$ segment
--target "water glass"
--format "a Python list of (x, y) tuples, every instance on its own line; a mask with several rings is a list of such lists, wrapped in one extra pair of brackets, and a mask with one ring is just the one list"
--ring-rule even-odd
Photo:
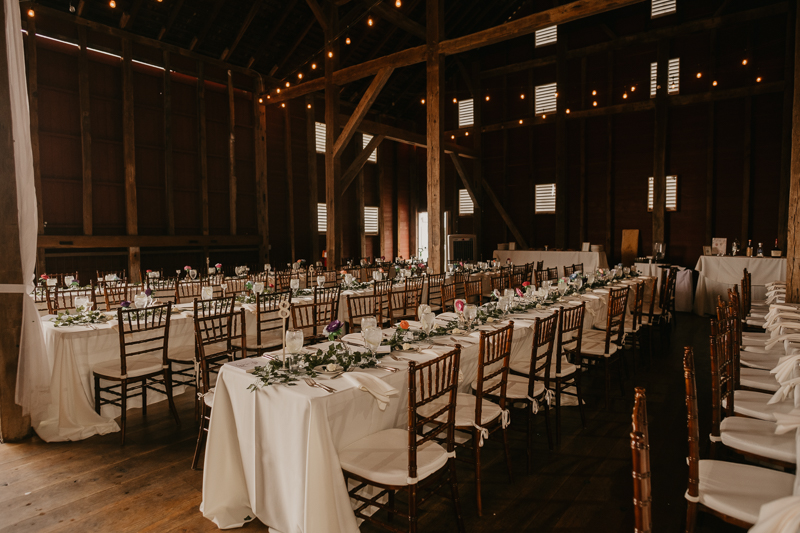
[(474, 322), (477, 317), (477, 306), (474, 304), (467, 304), (465, 307), (465, 316), (468, 322), (469, 328), (471, 329)]
[(365, 329), (377, 327), (377, 321), (376, 317), (363, 317), (361, 322), (362, 334)]
[(213, 299), (213, 287), (209, 286), (205, 286), (201, 288), (201, 299), (204, 300), (208, 300)]
[(291, 280), (290, 278), (290, 288), (294, 291), (295, 291), (299, 290), (300, 280), (296, 278), (292, 278)]
[(143, 309), (147, 307), (148, 297), (145, 293), (140, 293), (134, 296), (134, 302), (136, 309)]
[(292, 264), (292, 269), (293, 271), (297, 271), (299, 268), (299, 263), (295, 263), (297, 262), (293, 263)]
[(382, 277), (382, 273), (380, 271), (376, 270), (374, 271), (373, 272), (373, 280), (377, 282), (377, 281), (381, 281)]
[(265, 286), (263, 282), (258, 282), (253, 284), (253, 290), (254, 294), (262, 294)]
[(88, 297), (75, 297), (74, 302), (76, 309), (83, 308), (83, 311), (88, 311), (89, 304), (90, 300)]
[(195, 269), (191, 269), (189, 272), (190, 275), (192, 280), (195, 280), (197, 276), (197, 270)]
[(362, 330), (362, 334), (364, 338), (365, 343), (371, 354), (374, 358), (376, 351), (380, 345), (382, 341), (383, 335), (381, 329), (376, 327), (370, 327)]
[(75, 279), (74, 276), (65, 276), (64, 279), (64, 283), (65, 287), (69, 287)]
[(499, 298), (498, 297), (497, 305), (498, 309), (500, 309), (504, 314), (508, 304), (508, 300), (507, 297), (503, 296)]
[(354, 279), (353, 275), (348, 273), (349, 274), (345, 274), (344, 279), (346, 285), (350, 285), (352, 284)]
[(429, 335), (433, 328), (435, 324), (435, 317), (434, 313), (429, 310), (422, 314), (421, 319), (422, 328), (426, 335)]
[(319, 275), (321, 276), (317, 276), (316, 280), (319, 288), (323, 288), (325, 284), (326, 278), (324, 275)]

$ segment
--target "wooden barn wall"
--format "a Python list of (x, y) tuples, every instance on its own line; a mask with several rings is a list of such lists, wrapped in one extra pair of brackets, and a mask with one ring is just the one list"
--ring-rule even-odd
[[(705, 244), (707, 178), (710, 149), (715, 166), (712, 236), (761, 242), (770, 249), (778, 233), (778, 210), (781, 157), (781, 132), (783, 91), (684, 105), (670, 105), (668, 112), (666, 174), (678, 176), (678, 210), (666, 213), (667, 260), (693, 268)], [(654, 111), (647, 110), (566, 120), (566, 248), (580, 249), (581, 240), (608, 246), (609, 261), (619, 261), (622, 230), (639, 229), (639, 254), (648, 255), (652, 249), (652, 215), (647, 209), (647, 178), (653, 174)], [(784, 80), (786, 14), (782, 14), (716, 30), (715, 55), (712, 59), (710, 30), (669, 39), (670, 58), (680, 57), (680, 95), (688, 95), (755, 86), (760, 75), (763, 83)], [(534, 214), (534, 184), (556, 182), (556, 127), (554, 114), (536, 124), (482, 133), (483, 174), (531, 248), (555, 247), (556, 216), (552, 214)], [(585, 85), (581, 85), (583, 60), (579, 57), (567, 60), (566, 87), (559, 88), (559, 103), (572, 111), (619, 104), (643, 101), (649, 97), (649, 65), (656, 60), (657, 43), (645, 43), (585, 57)], [(533, 86), (556, 81), (555, 63), (514, 73), (481, 79), (481, 91), (475, 101), (481, 108), (484, 126), (533, 117)], [(556, 53), (556, 45), (536, 49), (531, 37), (487, 48), (473, 58), (484, 70)], [(484, 193), (482, 258), (490, 258), (498, 243), (515, 240), (497, 211)], [(569, 26), (559, 29), (559, 39), (566, 39), (569, 49), (609, 39), (584, 25), (572, 34)], [(446, 209), (455, 214), (456, 188), (463, 187), (448, 159)], [(471, 145), (472, 139), (464, 135), (467, 129), (458, 130), (456, 112), (448, 109), (445, 122), (460, 144)], [(470, 98), (459, 75), (448, 83), (448, 98)], [(584, 132), (585, 206), (580, 205), (582, 127)], [(470, 233), (474, 226), (471, 216), (457, 217), (458, 232)], [(634, 20), (620, 20), (613, 29), (644, 31)], [(749, 229), (744, 234), (742, 224), (745, 194), (749, 194)], [(747, 164), (751, 174), (749, 191), (744, 191)], [(710, 74), (713, 65), (718, 86), (712, 88)], [(713, 128), (715, 143), (709, 147), (709, 128)], [(581, 208), (585, 216), (584, 228), (580, 228)], [(669, 23), (653, 20), (653, 26)], [(708, 120), (713, 105), (714, 121)]]

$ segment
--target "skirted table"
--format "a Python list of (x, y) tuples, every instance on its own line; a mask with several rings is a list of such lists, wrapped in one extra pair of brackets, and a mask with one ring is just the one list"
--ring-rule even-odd
[(694, 312), (699, 315), (711, 314), (715, 312), (717, 296), (721, 296), (727, 301), (727, 290), (741, 283), (745, 267), (752, 276), (752, 298), (756, 300), (765, 298), (766, 291), (765, 284), (774, 281), (786, 281), (786, 258), (765, 258), (734, 256), (700, 256), (695, 268), (700, 273), (695, 295)]

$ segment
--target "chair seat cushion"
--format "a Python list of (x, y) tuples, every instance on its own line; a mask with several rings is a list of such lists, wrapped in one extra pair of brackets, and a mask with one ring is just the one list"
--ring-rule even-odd
[[(476, 396), (466, 393), (458, 393), (456, 400), (456, 409), (455, 426), (472, 429), (475, 418)], [(483, 426), (500, 417), (501, 413), (500, 406), (488, 400), (482, 399), (481, 420), (479, 425)], [(440, 398), (418, 409), (418, 414), (425, 416), (429, 416), (433, 414), (443, 407), (447, 402), (447, 398)], [(447, 414), (446, 412), (435, 419), (438, 421), (446, 421)]]
[[(190, 345), (174, 350), (170, 350), (168, 354), (168, 360), (189, 364), (195, 362), (195, 349), (194, 345)], [(227, 351), (227, 346), (226, 342), (221, 342), (211, 345), (205, 346), (206, 359), (211, 359), (223, 352)]]
[(720, 436), (724, 445), (735, 449), (765, 457), (791, 463), (796, 463), (796, 435), (792, 432), (779, 435), (775, 434), (776, 423), (768, 421), (736, 416), (725, 418), (720, 425)]
[[(339, 459), (342, 469), (358, 476), (384, 485), (399, 486), (408, 485), (408, 431), (401, 429), (388, 429), (367, 436), (358, 440), (339, 451)], [(445, 449), (439, 444), (430, 441), (417, 448), (417, 480), (423, 480), (446, 465), (448, 457)]]
[(772, 335), (768, 332), (742, 332), (742, 336), (743, 342), (745, 339), (750, 340), (755, 340), (760, 341), (764, 343), (768, 342)]
[[(163, 369), (163, 362), (160, 356), (147, 354), (145, 355), (128, 357), (126, 360), (126, 374), (128, 378), (140, 377), (146, 375), (160, 373)], [(118, 358), (96, 364), (92, 368), (93, 373), (101, 377), (106, 377), (118, 379), (122, 379), (121, 366), (121, 362)]]
[[(509, 374), (507, 381), (507, 388), (506, 395), (507, 399), (522, 400), (527, 399), (528, 393), (528, 377)], [(544, 392), (545, 389), (543, 381), (534, 381), (534, 392), (533, 397), (535, 398)], [(484, 388), (491, 388), (501, 380), (499, 376), (488, 381), (484, 382)], [(477, 391), (477, 379), (472, 384), (472, 389)], [(499, 397), (499, 388), (496, 392)]]
[(203, 395), (203, 400), (206, 405), (210, 408), (214, 408), (213, 407), (215, 392), (215, 388), (211, 388), (208, 392)]
[[(577, 372), (577, 367), (567, 360), (566, 356), (562, 356), (561, 361), (561, 368), (560, 377), (565, 377)], [(530, 362), (529, 358), (524, 360), (511, 364), (511, 369), (516, 372), (527, 375), (530, 373)], [(557, 367), (555, 360), (550, 365), (550, 380), (559, 377), (556, 371)], [(543, 368), (537, 374), (538, 377), (544, 377), (545, 373)]]
[(613, 336), (609, 348), (609, 352), (605, 353), (605, 341), (606, 333), (598, 331), (590, 331), (588, 332), (584, 332), (581, 347), (581, 353), (585, 355), (599, 357), (609, 357), (617, 352), (618, 346), (613, 343)]
[[(766, 403), (772, 398), (772, 394), (753, 391), (741, 390), (737, 390), (734, 394), (734, 412), (740, 415), (775, 422), (774, 412), (787, 414), (794, 409), (793, 401), (786, 401), (774, 404)], [(723, 398), (722, 407), (727, 407), (727, 398)]]
[(762, 505), (780, 498), (791, 496), (794, 482), (794, 475), (754, 466), (713, 460), (700, 460), (699, 465), (699, 503), (726, 515), (751, 524), (756, 522)]
[(740, 362), (742, 366), (765, 370), (771, 370), (777, 366), (782, 355), (758, 353), (747, 351), (740, 351)]
[(749, 318), (745, 320), (746, 325), (754, 327), (763, 328), (765, 323), (764, 319), (762, 318)]
[(741, 386), (762, 390), (768, 392), (777, 392), (780, 386), (774, 375), (765, 370), (752, 368), (740, 367), (740, 382)]

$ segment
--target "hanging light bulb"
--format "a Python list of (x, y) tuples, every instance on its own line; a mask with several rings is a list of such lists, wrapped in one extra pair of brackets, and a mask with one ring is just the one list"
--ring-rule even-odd
[(485, 98), (486, 101), (490, 101), (490, 97), (488, 94)]
[(523, 93), (524, 94), (520, 94), (520, 99), (525, 99), (525, 94)]
[(312, 105), (311, 104), (307, 104), (307, 108), (310, 109), (312, 108)]
[(345, 43), (346, 45), (350, 45), (351, 44), (351, 40), (349, 36), (347, 38), (346, 36)]
[(285, 85), (287, 88), (290, 87), (290, 82), (287, 81)]
[(425, 105), (423, 104), (425, 104), (425, 99), (423, 99), (425, 98), (421, 99), (421, 104)]
[(395, 2), (395, 6), (398, 8), (399, 8), (403, 5), (402, 4), (401, 0), (396, 0)]
[(331, 58), (333, 57), (333, 52), (331, 51), (328, 52), (328, 57)]
[(569, 114), (570, 113), (570, 109), (568, 107), (566, 110), (566, 114)]
[(271, 95), (267, 95), (267, 99), (271, 99)]
[(283, 108), (287, 107), (285, 105), (285, 103), (281, 103), (281, 107)]
[(316, 63), (312, 63), (311, 65), (311, 69), (314, 70), (318, 67), (317, 66)]
[(466, 133), (465, 131), (465, 136), (469, 136), (469, 131), (467, 131)]
[(453, 135), (451, 135), (451, 140), (454, 140), (455, 136)]
[(699, 80), (702, 76), (702, 73), (700, 72), (699, 71), (696, 75), (696, 76)]
[(761, 82), (762, 80), (762, 78), (761, 77), (757, 77), (756, 82)]
[(276, 90), (277, 93), (280, 93), (281, 91), (280, 87), (279, 89), (278, 87)]
[(623, 99), (627, 99), (628, 97), (628, 96), (627, 92), (623, 94)]
[(370, 17), (369, 15), (367, 23), (371, 28), (374, 24), (374, 22), (371, 16)]
[(263, 103), (263, 98), (259, 98), (258, 102), (261, 103)]
[(631, 92), (635, 92), (636, 88), (635, 86), (631, 86)]
[(742, 64), (742, 65), (746, 65), (748, 64), (748, 60), (747, 59), (743, 59)]
[(523, 124), (523, 120), (521, 118), (519, 121), (519, 124)]
[(303, 77), (303, 73), (301, 72), (300, 71), (297, 75), (298, 79), (302, 79)]
[(558, 99), (559, 94), (557, 91), (555, 94), (556, 99), (557, 97)]
[(457, 98), (453, 98), (453, 103), (456, 104), (458, 103)]
[(595, 90), (594, 91), (593, 89), (592, 94), (594, 97), (597, 93), (597, 91)]
[(595, 108), (598, 104), (597, 103), (597, 101), (593, 101), (593, 105)]
[(114, 0), (110, 0), (109, 3), (109, 5), (112, 9), (116, 7), (116, 2)]
[(34, 10), (33, 9), (29, 9), (27, 12), (27, 14), (29, 18), (33, 18), (35, 14)]
[(542, 117), (542, 119), (546, 119), (546, 114), (543, 114)]

